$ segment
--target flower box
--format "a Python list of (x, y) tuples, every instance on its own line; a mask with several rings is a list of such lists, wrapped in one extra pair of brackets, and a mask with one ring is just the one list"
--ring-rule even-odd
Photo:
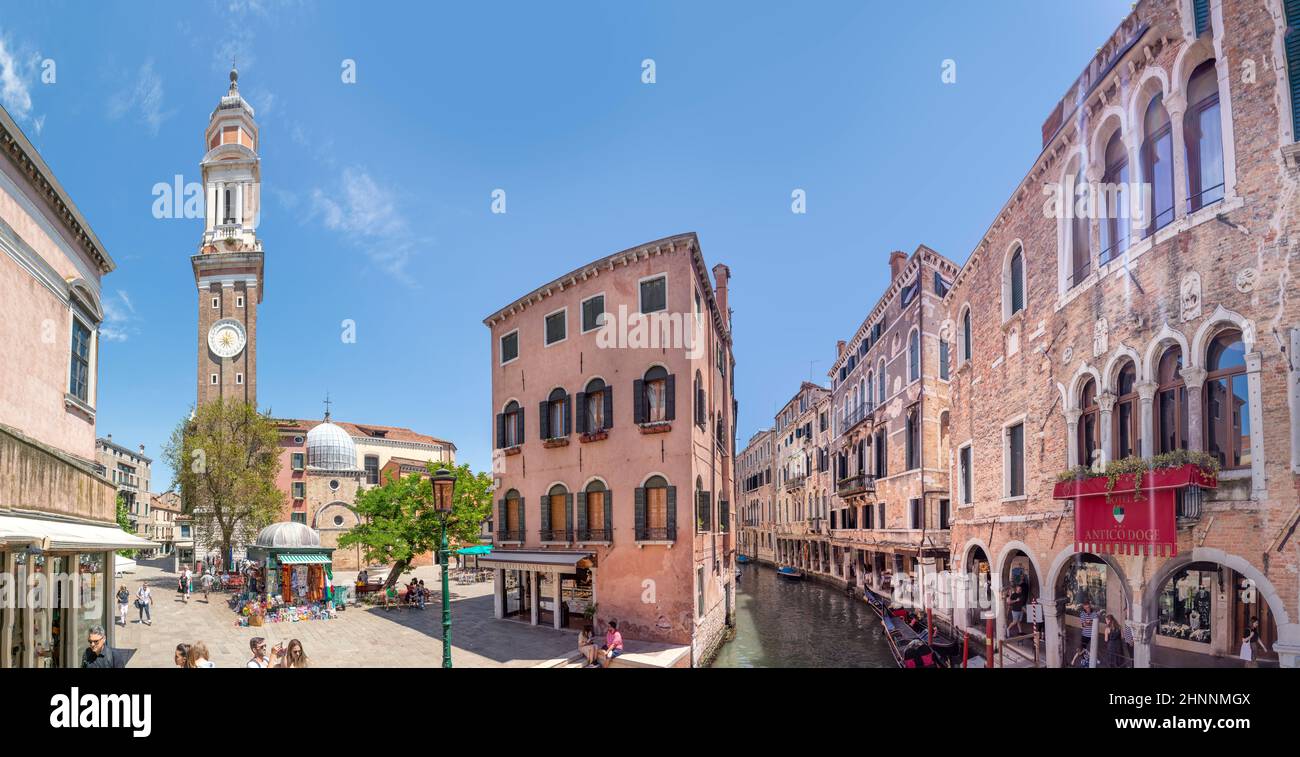
[(604, 430), (600, 430), (600, 431), (585, 433), (580, 436), (580, 443), (588, 443), (603, 440), (608, 437), (608, 432)]
[(570, 440), (566, 437), (556, 438), (546, 439), (542, 445), (546, 448), (552, 448), (568, 446)]
[[(1142, 474), (1141, 491), (1184, 488), (1190, 486), (1198, 486), (1204, 488), (1217, 488), (1217, 475), (1195, 464), (1186, 464), (1178, 467), (1150, 469)], [(1103, 475), (1057, 482), (1052, 493), (1055, 499), (1067, 499), (1134, 491), (1135, 474), (1129, 473), (1117, 476), (1113, 487), (1108, 488), (1108, 478)]]
[(671, 423), (665, 422), (656, 422), (658, 423), (641, 424), (639, 427), (640, 433), (645, 434), (651, 434), (664, 433), (671, 430)]
[(512, 456), (520, 454), (522, 451), (522, 445), (516, 445), (516, 446), (505, 448), (503, 452), (505, 456)]

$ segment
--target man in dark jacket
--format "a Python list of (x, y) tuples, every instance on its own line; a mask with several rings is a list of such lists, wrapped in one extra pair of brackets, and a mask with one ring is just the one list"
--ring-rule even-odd
[(106, 646), (106, 636), (104, 628), (99, 625), (94, 625), (88, 633), (88, 646), (83, 655), (81, 668), (112, 668), (116, 667), (112, 649)]

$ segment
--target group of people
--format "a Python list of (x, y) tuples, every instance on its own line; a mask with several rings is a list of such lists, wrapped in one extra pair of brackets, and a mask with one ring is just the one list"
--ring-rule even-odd
[[(423, 580), (412, 578), (400, 592), (397, 587), (388, 587), (383, 593), (385, 610), (392, 606), (415, 606), (421, 609), (425, 609), (426, 603), (431, 595), (431, 591), (426, 588)], [(362, 577), (367, 574), (363, 570), (357, 581), (365, 581)]]
[[(245, 665), (246, 668), (305, 668), (311, 665), (300, 641), (292, 638), (286, 646), (283, 642), (272, 648), (268, 657), (268, 646), (264, 637), (253, 637), (249, 643), (251, 656)], [(174, 662), (177, 668), (213, 668), (217, 666), (210, 659), (208, 650), (203, 641), (197, 641), (193, 644), (178, 644), (174, 653)]]
[(1094, 607), (1089, 599), (1085, 594), (1079, 612), (1079, 618), (1081, 625), (1082, 643), (1071, 662), (1071, 667), (1092, 668), (1091, 653), (1091, 643), (1096, 630), (1100, 630), (1099, 653), (1101, 667), (1116, 668), (1129, 667), (1132, 657), (1129, 632), (1117, 620), (1113, 614), (1107, 614), (1102, 618), (1102, 612)]
[(586, 667), (599, 667), (608, 668), (613, 659), (624, 653), (623, 638), (617, 628), (617, 621), (611, 619), (607, 624), (607, 629), (605, 635), (604, 644), (598, 647), (595, 642), (594, 626), (590, 624), (585, 625), (579, 635), (578, 646), (586, 662)]
[[(139, 615), (138, 622), (147, 625), (151, 625), (151, 610), (153, 602), (152, 594), (147, 583), (142, 583), (136, 594), (136, 598), (134, 603)], [(115, 622), (123, 626), (127, 626), (127, 617), (131, 594), (126, 586), (121, 585), (116, 595), (118, 612)]]

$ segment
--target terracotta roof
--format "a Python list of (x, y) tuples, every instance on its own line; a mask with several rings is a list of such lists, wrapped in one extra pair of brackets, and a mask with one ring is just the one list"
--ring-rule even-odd
[[(394, 441), (444, 445), (453, 450), (457, 449), (453, 442), (417, 432), (407, 428), (370, 424), (361, 424), (332, 419), (329, 421), (342, 428), (351, 436), (359, 439), (374, 438)], [(296, 430), (307, 431), (324, 422), (324, 420), (292, 419), (276, 419), (272, 421), (283, 431)]]

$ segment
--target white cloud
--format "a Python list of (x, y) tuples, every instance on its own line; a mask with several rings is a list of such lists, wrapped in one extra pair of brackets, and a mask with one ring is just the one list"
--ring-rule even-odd
[(5, 40), (0, 37), (0, 99), (5, 107), (15, 118), (26, 119), (30, 113), (32, 106), (32, 99), (24, 75), (23, 68), (10, 50)]
[(153, 59), (148, 59), (135, 75), (134, 85), (128, 85), (118, 92), (110, 99), (108, 109), (108, 118), (115, 120), (133, 112), (137, 112), (139, 121), (145, 125), (154, 136), (158, 133), (163, 121), (171, 117), (175, 111), (164, 111), (165, 95), (162, 78), (153, 68)]
[(337, 184), (326, 191), (317, 187), (311, 194), (311, 206), (306, 219), (319, 218), (326, 228), (341, 233), (354, 246), (360, 248), (375, 265), (388, 274), (409, 285), (416, 283), (405, 270), (410, 259), (429, 243), (413, 233), (399, 208), (397, 199), (400, 193), (379, 184), (364, 169), (350, 168), (344, 170)]
[(100, 326), (100, 334), (105, 340), (122, 342), (127, 340), (129, 336), (139, 331), (134, 324), (137, 319), (134, 307), (127, 292), (123, 290), (117, 290), (117, 297), (108, 297), (103, 300), (103, 306), (105, 317)]

